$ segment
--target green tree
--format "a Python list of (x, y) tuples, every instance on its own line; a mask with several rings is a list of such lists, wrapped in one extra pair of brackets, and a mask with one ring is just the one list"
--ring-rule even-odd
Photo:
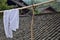
[[(7, 0), (0, 0), (0, 11), (3, 10), (9, 9), (14, 7), (12, 6), (8, 6), (7, 4)], [(4, 16), (2, 15), (4, 14), (0, 13), (0, 19)]]
[(14, 6), (8, 6), (7, 4), (7, 0), (0, 0), (0, 10), (3, 10), (12, 8)]

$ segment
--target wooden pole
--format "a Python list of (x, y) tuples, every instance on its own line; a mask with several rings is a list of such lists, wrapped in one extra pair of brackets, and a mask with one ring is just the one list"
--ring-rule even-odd
[(31, 40), (34, 40), (34, 33), (33, 29), (34, 21), (34, 7), (32, 7), (32, 12), (33, 12), (31, 24)]
[[(21, 10), (22, 9), (29, 8), (33, 6), (38, 6), (42, 4), (47, 4), (45, 3), (53, 2), (55, 0), (50, 0), (45, 2), (34, 4), (35, 5), (24, 6), (26, 7), (17, 8), (15, 9), (20, 9)], [(4, 12), (5, 11), (0, 11), (0, 12)]]

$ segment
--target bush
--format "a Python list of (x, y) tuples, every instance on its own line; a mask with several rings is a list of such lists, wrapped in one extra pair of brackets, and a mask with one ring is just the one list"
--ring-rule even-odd
[(0, 0), (0, 10), (3, 10), (12, 8), (14, 6), (8, 6), (7, 4), (7, 0)]
[[(0, 11), (3, 10), (9, 9), (14, 7), (12, 6), (8, 6), (7, 4), (7, 0), (0, 0)], [(0, 13), (0, 19), (4, 16), (2, 15), (4, 14)]]

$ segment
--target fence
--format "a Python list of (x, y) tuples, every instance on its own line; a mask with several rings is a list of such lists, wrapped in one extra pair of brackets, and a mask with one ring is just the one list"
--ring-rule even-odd
[[(50, 14), (44, 14), (37, 16), (39, 15), (35, 16), (34, 17), (34, 21), (33, 30), (33, 34), (34, 40), (59, 40), (60, 38), (60, 14), (58, 13), (54, 13)], [(12, 39), (8, 39), (11, 40), (31, 40), (31, 21), (32, 17), (30, 16), (28, 17), (20, 17), (20, 27), (17, 31), (12, 34), (14, 34), (14, 38)], [(0, 40), (8, 40), (5, 36), (4, 32), (2, 19), (0, 19)]]
[[(59, 22), (60, 14), (46, 14), (38, 16), (34, 16), (34, 6), (36, 6), (47, 3), (54, 1), (52, 0), (50, 1), (49, 1), (41, 3), (35, 4), (28, 6), (20, 8), (17, 9), (23, 9), (31, 7), (33, 12), (32, 18), (31, 16), (29, 17), (20, 17), (20, 28), (15, 32), (14, 33), (14, 38), (12, 39), (8, 39), (6, 38), (4, 33), (3, 24), (2, 20), (0, 20), (1, 21), (0, 24), (1, 22), (1, 27), (0, 32), (1, 30), (0, 36), (0, 40), (51, 40), (49, 39), (56, 40), (54, 39), (58, 40), (59, 38), (60, 33), (59, 35), (59, 30), (60, 26), (59, 28), (60, 24), (60, 22), (59, 24), (60, 20)], [(0, 12), (4, 12), (2, 11), (0, 11)]]

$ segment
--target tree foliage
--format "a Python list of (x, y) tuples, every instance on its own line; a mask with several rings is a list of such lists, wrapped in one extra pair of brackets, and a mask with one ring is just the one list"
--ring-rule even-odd
[(3, 10), (12, 8), (14, 6), (8, 6), (7, 4), (7, 0), (0, 0), (0, 10)]

